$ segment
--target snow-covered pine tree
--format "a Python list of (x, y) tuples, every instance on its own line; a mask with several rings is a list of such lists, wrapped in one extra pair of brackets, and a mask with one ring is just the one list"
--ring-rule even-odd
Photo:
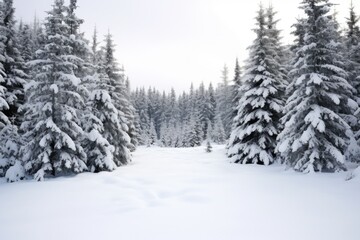
[(148, 115), (148, 99), (144, 88), (143, 88), (139, 90), (138, 96), (136, 100), (136, 108), (138, 113), (139, 119), (140, 129), (139, 144), (142, 145), (146, 145), (149, 137), (148, 134), (150, 127), (150, 119)]
[(91, 61), (91, 72), (88, 73), (89, 75), (85, 77), (83, 83), (87, 89), (86, 105), (84, 117), (84, 121), (82, 123), (85, 133), (84, 135), (83, 146), (87, 155), (87, 164), (89, 171), (94, 172), (107, 171), (111, 171), (115, 169), (116, 165), (114, 161), (114, 146), (109, 143), (108, 139), (116, 139), (118, 132), (117, 130), (121, 128), (118, 121), (118, 113), (113, 103), (109, 93), (113, 89), (110, 85), (110, 81), (104, 69), (104, 65), (101, 63), (97, 48), (98, 44), (96, 30), (93, 36), (92, 51), (89, 57), (89, 61)]
[(345, 40), (346, 51), (345, 56), (348, 61), (347, 64), (347, 69), (349, 73), (349, 81), (356, 90), (356, 96), (358, 104), (360, 104), (360, 30), (358, 24), (359, 20), (359, 16), (355, 12), (355, 8), (352, 2), (350, 8), (349, 18), (347, 18), (347, 22), (348, 28), (346, 29)]
[(13, 0), (4, 0), (1, 6), (0, 10), (2, 14), (1, 18), (0, 29), (2, 43), (3, 53), (4, 58), (1, 58), (0, 61), (3, 67), (5, 75), (4, 76), (4, 84), (7, 89), (5, 93), (6, 100), (9, 105), (9, 109), (6, 110), (5, 113), (8, 117), (8, 118), (13, 119), (13, 123), (19, 126), (21, 122), (20, 117), (18, 113), (18, 108), (23, 104), (24, 100), (24, 86), (27, 82), (28, 76), (24, 71), (24, 67), (25, 63), (18, 48), (19, 43), (17, 38), (18, 36), (16, 30), (16, 23), (14, 14), (15, 10), (13, 6)]
[[(281, 31), (277, 27), (279, 20), (275, 19), (277, 14), (271, 3), (266, 12), (267, 19), (266, 24), (267, 22), (267, 33), (269, 40), (269, 54), (272, 54), (271, 58), (273, 59), (272, 62), (271, 73), (275, 74), (275, 78), (281, 83), (278, 86), (278, 91), (281, 96), (281, 98), (285, 98), (285, 93), (288, 83), (287, 74), (288, 76), (287, 65), (289, 60), (287, 58), (286, 52), (284, 47), (281, 43), (281, 37), (280, 35)], [(286, 104), (284, 101), (282, 105)]]
[(127, 109), (129, 112), (127, 116), (128, 120), (128, 125), (129, 131), (128, 129), (128, 134), (130, 138), (130, 143), (128, 147), (129, 148), (131, 152), (135, 151), (139, 143), (139, 126), (136, 117), (136, 110), (131, 100), (131, 91), (129, 78), (127, 78), (125, 82), (125, 87), (126, 93), (125, 91), (125, 96), (128, 101), (129, 104)]
[[(18, 37), (19, 45), (19, 51), (25, 63), (33, 59), (35, 54), (34, 53), (34, 44), (32, 36), (32, 32), (31, 28), (29, 24), (23, 24), (22, 28), (20, 29), (19, 27)], [(26, 67), (25, 72), (28, 73), (29, 69), (28, 70)]]
[(152, 119), (150, 122), (150, 126), (148, 135), (149, 137), (149, 141), (148, 145), (152, 145), (156, 144), (157, 140), (157, 134), (155, 128), (154, 122)]
[(238, 113), (234, 120), (234, 129), (230, 137), (227, 155), (236, 163), (249, 164), (262, 164), (267, 165), (272, 164), (275, 160), (276, 137), (280, 130), (281, 126), (279, 121), (281, 116), (283, 100), (280, 90), (283, 81), (275, 71), (278, 70), (278, 64), (274, 58), (274, 50), (266, 25), (264, 9), (261, 5), (256, 20), (257, 28), (254, 30), (257, 36), (253, 44), (250, 48), (250, 54), (243, 81), (243, 85), (240, 90), (243, 94), (238, 106)]
[(206, 145), (206, 149), (205, 149), (207, 153), (211, 153), (212, 151), (212, 147), (210, 141), (211, 140), (207, 140)]
[(347, 74), (343, 67), (338, 49), (339, 44), (334, 37), (334, 25), (329, 15), (332, 5), (328, 0), (303, 0), (301, 6), (306, 15), (303, 28), (305, 32), (304, 45), (300, 50), (303, 57), (294, 66), (292, 72), (296, 72), (296, 79), (291, 80), (295, 86), (292, 94), (287, 101), (284, 111), (286, 115), (282, 119), (286, 127), (278, 137), (277, 151), (280, 152), (288, 165), (301, 172), (328, 171), (332, 172), (345, 170), (345, 154), (348, 138), (346, 133), (350, 128), (339, 114), (350, 111), (348, 104), (349, 100), (348, 96), (351, 96), (352, 88), (346, 79)]
[(203, 139), (202, 138), (203, 135), (202, 130), (202, 126), (200, 120), (200, 115), (198, 111), (194, 111), (196, 112), (192, 112), (189, 119), (187, 123), (187, 129), (186, 127), (187, 132), (183, 133), (185, 134), (185, 139), (184, 137), (185, 142), (184, 147), (193, 147), (200, 146), (202, 142)]
[(208, 117), (210, 121), (211, 124), (214, 125), (215, 121), (217, 105), (216, 100), (215, 91), (213, 86), (212, 83), (210, 83), (208, 88), (207, 95), (208, 112)]
[(220, 115), (217, 115), (215, 119), (214, 128), (213, 127), (212, 134), (211, 139), (212, 139), (214, 143), (220, 144), (224, 144), (226, 141), (226, 136), (223, 123), (221, 118)]
[(129, 130), (129, 122), (130, 118), (129, 114), (131, 114), (130, 107), (131, 106), (129, 100), (126, 95), (125, 78), (124, 79), (123, 69), (120, 69), (116, 60), (114, 56), (115, 47), (113, 43), (112, 36), (109, 32), (106, 36), (105, 41), (103, 64), (104, 64), (104, 70), (110, 80), (110, 84), (112, 88), (112, 92), (109, 92), (114, 105), (118, 111), (118, 119), (122, 131), (118, 130), (119, 135), (114, 139), (108, 139), (111, 145), (115, 146), (114, 156), (114, 160), (117, 165), (118, 166), (126, 164), (131, 161), (128, 147), (130, 146), (131, 140), (128, 134)]
[(239, 101), (241, 97), (240, 89), (241, 85), (241, 69), (238, 60), (238, 58), (236, 58), (235, 71), (232, 88), (232, 105), (233, 109), (231, 119), (234, 120), (234, 119), (237, 115), (237, 107), (239, 103)]
[(74, 75), (76, 64), (79, 60), (76, 56), (71, 55), (71, 41), (69, 33), (69, 28), (65, 21), (66, 8), (64, 5), (64, 0), (55, 0), (53, 6), (52, 10), (48, 12), (45, 23), (46, 31), (46, 43), (37, 53), (36, 60), (30, 62), (29, 65), (34, 71), (34, 78), (28, 85), (26, 89), (27, 97), (27, 101), (24, 106), (25, 114), (25, 120), (22, 125), (22, 129), (27, 143), (22, 149), (24, 156), (26, 171), (39, 181), (50, 175), (54, 176), (68, 174), (79, 173), (87, 170), (86, 162), (86, 155), (80, 143), (80, 138), (83, 133), (82, 129), (79, 125), (79, 117), (78, 113), (82, 108), (84, 100), (78, 90), (81, 80)]
[(206, 139), (206, 134), (208, 126), (208, 123), (210, 119), (209, 113), (210, 109), (209, 110), (210, 105), (207, 100), (208, 100), (207, 96), (206, 95), (205, 86), (203, 82), (202, 82), (199, 87), (196, 101), (198, 102), (198, 106), (200, 117), (200, 121), (202, 128), (202, 132), (203, 134), (202, 139)]
[(227, 66), (225, 65), (222, 71), (222, 82), (219, 86), (217, 90), (217, 112), (221, 114), (221, 117), (224, 124), (224, 127), (227, 138), (229, 137), (231, 132), (233, 119), (232, 118), (233, 111), (232, 100), (232, 87), (229, 83), (229, 71)]

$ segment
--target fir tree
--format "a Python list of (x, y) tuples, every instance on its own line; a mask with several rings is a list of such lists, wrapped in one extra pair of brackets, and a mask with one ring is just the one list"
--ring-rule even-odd
[(128, 134), (129, 130), (129, 122), (130, 118), (129, 114), (131, 114), (130, 108), (130, 104), (129, 100), (126, 95), (125, 81), (123, 71), (124, 70), (119, 68), (114, 55), (114, 46), (111, 34), (108, 33), (105, 40), (104, 55), (103, 63), (104, 65), (104, 71), (107, 75), (110, 81), (110, 86), (112, 87), (112, 91), (110, 92), (110, 96), (118, 112), (118, 118), (120, 125), (122, 131), (118, 130), (120, 134), (113, 139), (108, 139), (111, 145), (115, 146), (114, 157), (114, 161), (118, 166), (126, 164), (130, 161), (129, 147), (131, 140)]
[(265, 16), (264, 10), (261, 5), (257, 18), (257, 27), (255, 30), (257, 37), (250, 49), (250, 55), (248, 65), (245, 73), (243, 85), (241, 89), (243, 95), (238, 106), (238, 113), (234, 121), (234, 129), (231, 135), (229, 143), (228, 155), (236, 163), (248, 164), (248, 163), (269, 165), (275, 161), (275, 154), (276, 138), (281, 126), (279, 122), (281, 115), (283, 101), (280, 90), (282, 83), (282, 79), (278, 78), (278, 74), (274, 72), (279, 65), (273, 57), (275, 50), (269, 36), (269, 32), (266, 27)]
[(349, 81), (356, 90), (355, 94), (356, 94), (357, 101), (360, 105), (360, 30), (358, 25), (359, 19), (355, 12), (352, 2), (350, 8), (349, 18), (347, 18), (347, 22), (348, 28), (347, 27), (345, 38), (346, 52), (345, 56), (348, 61), (347, 64), (347, 69), (350, 75), (349, 77)]
[(96, 32), (94, 32), (92, 50), (91, 56), (90, 57), (93, 69), (92, 74), (86, 77), (84, 82), (88, 92), (84, 119), (87, 119), (83, 123), (85, 134), (83, 146), (87, 154), (87, 166), (91, 172), (110, 171), (114, 170), (116, 166), (114, 159), (114, 146), (109, 143), (108, 139), (112, 140), (116, 138), (118, 134), (123, 134), (118, 132), (121, 128), (118, 119), (118, 112), (113, 103), (109, 92), (114, 90), (110, 85), (110, 80), (105, 72), (103, 63), (101, 65), (101, 59), (97, 57), (98, 53), (96, 37), (97, 38)]
[(44, 176), (51, 175), (55, 176), (59, 175), (83, 172), (87, 170), (85, 153), (79, 141), (83, 131), (79, 124), (80, 123), (78, 112), (81, 110), (84, 100), (77, 90), (81, 80), (74, 75), (76, 64), (79, 60), (76, 56), (71, 55), (71, 40), (69, 36), (69, 29), (65, 22), (65, 18), (66, 8), (63, 0), (55, 0), (52, 10), (49, 12), (45, 22), (47, 39), (45, 44), (37, 53), (37, 59), (28, 64), (34, 69), (35, 77), (27, 87), (27, 91), (28, 101), (24, 107), (25, 113), (25, 120), (22, 125), (22, 129), (25, 133), (24, 137), (28, 141), (22, 150), (26, 162), (25, 167), (28, 173), (35, 176), (35, 180), (43, 180)]
[(231, 118), (232, 120), (236, 117), (237, 113), (237, 108), (239, 101), (241, 97), (240, 89), (241, 85), (241, 69), (237, 58), (236, 60), (235, 69), (235, 73), (233, 81), (232, 92), (232, 104), (233, 110)]
[(9, 106), (5, 113), (10, 119), (15, 119), (13, 121), (16, 125), (20, 125), (21, 120), (19, 118), (18, 112), (18, 108), (23, 104), (24, 100), (24, 85), (26, 84), (28, 76), (24, 71), (24, 61), (18, 48), (18, 36), (15, 27), (16, 22), (14, 18), (14, 14), (15, 10), (13, 6), (13, 0), (4, 0), (1, 6), (1, 10), (2, 14), (1, 19), (0, 30), (2, 37), (3, 58), (0, 59), (4, 71), (3, 75), (4, 79), (3, 87), (6, 87), (5, 96), (6, 100)]
[(350, 128), (340, 115), (350, 111), (348, 104), (352, 89), (346, 79), (347, 74), (344, 70), (341, 56), (338, 50), (339, 43), (334, 39), (336, 30), (329, 14), (332, 4), (325, 0), (304, 0), (301, 7), (305, 12), (306, 16), (303, 28), (305, 32), (304, 45), (300, 50), (303, 57), (294, 66), (293, 72), (297, 73), (292, 81), (295, 87), (293, 92), (287, 101), (284, 111), (286, 115), (282, 119), (286, 127), (278, 137), (279, 143), (277, 149), (281, 153), (287, 164), (296, 170), (304, 172), (325, 171), (336, 171), (345, 170), (345, 154), (348, 138), (346, 133)]

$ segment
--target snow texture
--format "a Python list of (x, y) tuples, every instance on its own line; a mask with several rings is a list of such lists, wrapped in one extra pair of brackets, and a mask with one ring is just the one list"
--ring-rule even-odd
[(59, 178), (39, 183), (32, 181), (10, 184), (0, 183), (0, 196), (5, 196), (1, 199), (0, 210), (0, 225), (1, 239), (8, 240), (26, 239), (31, 240), (62, 240), (66, 239), (109, 240), (142, 240), (146, 239), (165, 240), (237, 240), (241, 239), (252, 240), (274, 239), (279, 240), (337, 240), (341, 239), (352, 240), (360, 239), (359, 225), (360, 201), (360, 175), (346, 182), (344, 173), (303, 175), (292, 171), (284, 171), (283, 167), (274, 165), (270, 167), (230, 164), (225, 156), (224, 146), (214, 146), (212, 153), (206, 153), (203, 146), (192, 149), (140, 148), (134, 154), (134, 162), (113, 172), (102, 172), (98, 174), (85, 173), (69, 178)]

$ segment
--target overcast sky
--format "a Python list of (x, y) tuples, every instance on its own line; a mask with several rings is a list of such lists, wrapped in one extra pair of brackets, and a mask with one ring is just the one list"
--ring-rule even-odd
[[(88, 37), (92, 34), (95, 24), (101, 37), (107, 33), (108, 28), (113, 35), (116, 46), (116, 55), (120, 63), (124, 65), (131, 82), (133, 88), (140, 86), (154, 86), (161, 90), (169, 90), (172, 86), (178, 91), (188, 90), (192, 81), (196, 86), (202, 82), (216, 84), (220, 82), (221, 70), (226, 63), (229, 67), (232, 77), (236, 56), (242, 61), (247, 58), (247, 48), (255, 37), (251, 30), (254, 25), (254, 19), (260, 1), (221, 0), (78, 0), (78, 15), (85, 20), (82, 30), (86, 32)], [(272, 4), (278, 12), (279, 28), (283, 30), (283, 42), (291, 43), (290, 28), (302, 11), (297, 10), (301, 0), (272, 0)], [(32, 21), (35, 14), (42, 20), (46, 15), (45, 11), (51, 8), (52, 0), (14, 0), (17, 17), (27, 22)], [(351, 0), (333, 0), (334, 4), (342, 2), (337, 7), (339, 21), (344, 27)], [(354, 1), (357, 13), (360, 13), (360, 1)], [(269, 1), (263, 0), (263, 4), (267, 6)]]

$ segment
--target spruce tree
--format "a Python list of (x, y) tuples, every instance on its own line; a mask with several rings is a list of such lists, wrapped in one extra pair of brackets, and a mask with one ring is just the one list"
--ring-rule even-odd
[(281, 92), (282, 82), (277, 73), (273, 72), (279, 65), (273, 57), (274, 50), (266, 25), (264, 10), (261, 5), (257, 18), (257, 28), (254, 30), (257, 35), (253, 45), (250, 48), (250, 55), (245, 73), (243, 85), (241, 88), (242, 96), (237, 109), (238, 113), (234, 120), (234, 128), (229, 141), (228, 156), (236, 163), (249, 164), (262, 164), (267, 165), (272, 164), (275, 160), (275, 154), (276, 138), (280, 130), (281, 126), (279, 122), (281, 115), (283, 102)]
[(239, 101), (241, 97), (240, 89), (241, 85), (241, 70), (237, 57), (235, 67), (235, 71), (232, 88), (232, 106), (233, 110), (232, 113), (231, 118), (233, 121), (237, 114), (237, 110), (236, 108), (238, 105)]
[(5, 112), (9, 119), (13, 119), (13, 123), (19, 126), (21, 121), (18, 113), (18, 109), (24, 102), (24, 86), (27, 82), (28, 76), (24, 71), (24, 61), (19, 50), (19, 43), (17, 37), (15, 15), (14, 17), (15, 10), (13, 6), (13, 0), (4, 0), (1, 6), (2, 17), (0, 18), (1, 22), (0, 27), (0, 32), (2, 36), (1, 40), (3, 53), (4, 58), (1, 58), (0, 61), (3, 67), (4, 73), (3, 75), (4, 81), (3, 85), (6, 89), (5, 93), (5, 97), (9, 107)]
[(30, 175), (34, 175), (36, 180), (43, 180), (45, 176), (54, 176), (68, 174), (79, 173), (87, 170), (85, 153), (81, 145), (79, 140), (83, 133), (80, 123), (78, 112), (81, 111), (84, 100), (78, 90), (81, 80), (74, 75), (76, 67), (76, 63), (81, 60), (72, 54), (71, 49), (71, 41), (69, 33), (69, 28), (65, 21), (66, 8), (63, 0), (55, 0), (51, 11), (49, 11), (45, 22), (46, 32), (46, 43), (37, 53), (37, 59), (28, 64), (33, 68), (35, 76), (27, 88), (27, 101), (24, 107), (25, 113), (25, 120), (22, 126), (27, 142), (23, 149), (26, 170)]
[(110, 87), (111, 85), (113, 91), (109, 92), (114, 105), (118, 112), (118, 116), (119, 126), (122, 128), (117, 130), (119, 134), (113, 139), (108, 139), (111, 145), (115, 146), (114, 156), (114, 160), (117, 165), (118, 166), (126, 164), (130, 161), (129, 147), (131, 140), (128, 133), (129, 132), (130, 116), (131, 113), (129, 100), (126, 95), (125, 78), (123, 73), (123, 69), (119, 68), (118, 64), (114, 56), (115, 48), (113, 43), (112, 36), (109, 32), (106, 36), (105, 41), (103, 64), (104, 64), (104, 71), (109, 79)]
[(339, 44), (335, 38), (335, 28), (329, 15), (332, 5), (328, 0), (303, 0), (301, 6), (306, 16), (303, 28), (305, 32), (304, 45), (300, 50), (302, 57), (291, 72), (297, 72), (296, 78), (291, 80), (294, 85), (294, 90), (287, 101), (284, 111), (286, 114), (281, 121), (286, 125), (284, 129), (278, 138), (279, 142), (277, 149), (282, 155), (288, 165), (301, 172), (327, 171), (331, 172), (345, 170), (345, 154), (348, 138), (346, 133), (350, 128), (340, 115), (350, 111), (348, 104), (352, 89), (346, 78), (347, 74), (344, 68), (341, 55), (338, 51)]
[(117, 134), (119, 134), (118, 130), (121, 129), (118, 120), (118, 112), (113, 103), (109, 93), (113, 89), (110, 85), (110, 81), (106, 73), (97, 49), (98, 44), (96, 39), (97, 35), (95, 30), (93, 38), (92, 52), (89, 57), (92, 67), (92, 71), (84, 79), (84, 84), (88, 90), (87, 95), (85, 112), (83, 126), (85, 133), (83, 145), (87, 155), (87, 164), (88, 168), (91, 172), (110, 171), (114, 170), (116, 167), (113, 154), (115, 150), (114, 146), (110, 144), (108, 139), (116, 139)]
[(346, 53), (344, 54), (347, 60), (347, 70), (349, 73), (349, 81), (355, 89), (356, 91), (355, 93), (358, 104), (360, 104), (360, 30), (358, 24), (360, 18), (355, 12), (353, 4), (351, 3), (349, 16), (347, 19), (347, 24), (348, 28), (346, 30), (345, 39)]

